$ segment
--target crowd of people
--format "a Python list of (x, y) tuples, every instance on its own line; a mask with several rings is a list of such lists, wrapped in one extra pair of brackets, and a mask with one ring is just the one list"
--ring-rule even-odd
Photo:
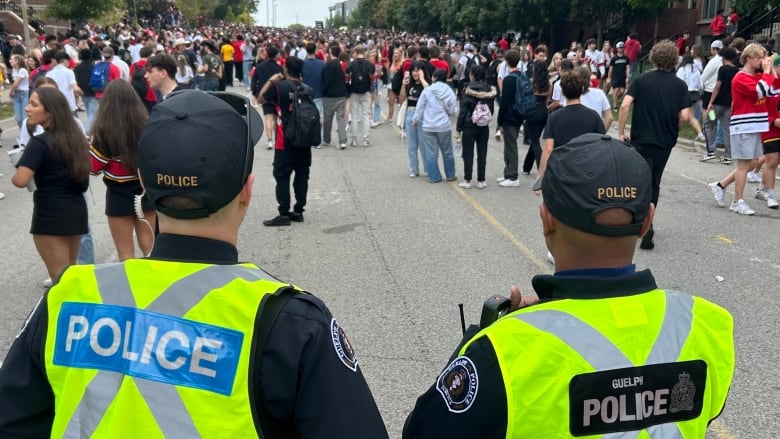
[[(35, 376), (15, 383), (14, 374), (26, 367), (45, 369), (38, 361), (30, 366), (28, 351), (42, 351), (48, 319), (71, 318), (64, 335), (48, 325), (51, 337), (68, 337), (68, 349), (107, 349), (80, 341), (87, 334), (86, 318), (100, 314), (92, 305), (146, 308), (177, 320), (188, 310), (155, 307), (158, 299), (184, 291), (158, 291), (141, 280), (156, 278), (197, 283), (203, 298), (241, 278), (243, 295), (234, 320), (206, 313), (195, 319), (203, 324), (249, 331), (252, 339), (242, 350), (226, 333), (199, 343), (192, 369), (205, 376), (213, 370), (195, 365), (225, 360), (221, 346), (235, 353), (236, 369), (251, 398), (218, 384), (139, 373), (130, 363), (109, 370), (171, 386), (197, 389), (185, 397), (194, 408), (214, 391), (232, 396), (220, 410), (239, 409), (234, 428), (292, 432), (309, 437), (386, 437), (385, 429), (347, 337), (322, 302), (268, 276), (255, 267), (237, 263), (236, 236), (251, 199), (253, 150), (264, 126), (266, 147), (272, 151), (278, 215), (262, 223), (270, 227), (303, 223), (313, 149), (372, 147), (371, 129), (395, 122), (404, 132), (410, 178), (426, 174), (428, 182), (457, 181), (455, 158), (463, 159), (462, 190), (488, 188), (487, 155), (491, 138), (503, 143), (503, 170), (496, 180), (498, 187), (520, 187), (521, 175), (538, 169), (531, 188), (542, 197), (542, 218), (549, 259), (561, 276), (534, 279), (540, 305), (512, 290), (513, 318), (469, 331), (435, 384), (419, 399), (404, 428), (404, 437), (507, 437), (513, 432), (584, 435), (648, 429), (671, 423), (687, 437), (700, 437), (724, 405), (734, 368), (731, 315), (705, 300), (658, 289), (650, 272), (636, 272), (632, 260), (637, 241), (642, 249), (654, 249), (652, 222), (658, 205), (661, 179), (683, 122), (690, 123), (706, 146), (705, 162), (715, 157), (720, 130), (725, 148), (724, 165), (736, 160), (736, 170), (710, 187), (721, 205), (728, 184), (736, 183), (735, 213), (752, 214), (742, 196), (749, 173), (766, 167), (758, 196), (777, 209), (773, 186), (780, 141), (776, 90), (780, 90), (779, 69), (760, 43), (712, 41), (710, 60), (687, 38), (657, 43), (648, 54), (653, 70), (638, 74), (641, 45), (635, 32), (614, 44), (590, 40), (559, 50), (509, 34), (481, 41), (465, 36), (436, 36), (384, 31), (294, 31), (229, 24), (182, 30), (173, 20), (160, 30), (121, 24), (103, 30), (89, 25), (69, 36), (45, 36), (27, 43), (9, 35), (5, 52), (21, 152), (12, 184), (20, 188), (35, 184), (32, 237), (49, 274), (47, 302), (31, 317), (35, 331), (22, 332), (0, 372), (0, 401), (27, 385), (35, 387), (13, 411), (0, 415), (0, 431), (60, 433), (71, 428), (94, 430), (98, 425), (78, 425), (74, 412), (95, 410), (85, 375), (68, 382), (67, 370), (85, 368), (63, 353), (39, 375), (58, 392), (65, 389), (72, 398), (55, 398)], [(710, 397), (692, 402), (691, 414), (668, 417), (659, 399), (644, 420), (593, 430), (589, 418), (609, 415), (589, 387), (597, 380), (590, 372), (626, 377), (629, 371), (649, 377), (689, 376)], [(103, 277), (103, 267), (74, 268), (81, 256), (92, 254), (86, 197), (89, 173), (102, 174), (106, 189), (105, 213), (121, 265), (131, 275)], [(530, 378), (555, 368), (543, 389), (549, 398), (570, 399), (585, 406), (585, 415), (551, 414), (520, 389), (533, 388)], [(674, 302), (666, 316), (656, 312), (632, 333), (638, 341), (628, 343), (611, 317), (617, 308), (631, 315), (641, 308), (661, 308)], [(641, 344), (649, 353), (666, 322), (686, 322), (680, 333), (659, 335), (685, 341), (645, 361), (621, 354)], [(220, 137), (213, 141), (231, 154), (201, 156), (215, 162), (215, 170), (204, 175), (183, 146), (206, 152), (215, 136), (203, 134), (218, 125)], [(357, 416), (352, 420), (318, 414), (312, 394), (331, 389), (331, 404)], [(584, 326), (610, 355), (600, 359), (568, 335)], [(561, 336), (548, 346), (520, 352), (510, 339), (548, 339), (550, 333)], [(99, 288), (78, 293), (87, 306), (80, 321), (66, 300), (80, 284)], [(282, 297), (270, 320), (273, 331), (254, 320), (265, 312), (263, 295)], [(166, 410), (149, 387), (140, 392), (150, 406), (139, 425)], [(206, 273), (208, 282), (193, 281), (193, 266), (203, 263), (235, 267)], [(260, 359), (283, 380), (264, 373), (260, 390), (248, 376)], [(520, 358), (535, 358), (526, 378), (510, 370)], [(200, 92), (244, 91), (251, 97), (232, 106), (230, 97)], [(304, 140), (286, 128), (305, 123), (317, 130)], [(47, 423), (31, 407), (34, 396), (49, 404)], [(155, 359), (171, 371), (181, 366), (167, 357), (164, 344)], [(302, 326), (310, 329), (288, 347), (281, 341)], [(298, 113), (310, 100), (320, 118), (306, 119)], [(491, 394), (476, 399), (478, 371)], [(576, 291), (578, 285), (602, 290), (585, 300)], [(567, 314), (559, 325), (542, 322), (547, 313)], [(581, 380), (586, 391), (569, 395), (570, 380)], [(136, 263), (134, 235), (143, 254), (156, 258)], [(112, 431), (122, 431), (121, 417), (107, 416)], [(129, 404), (133, 391), (122, 385), (117, 396)], [(170, 422), (196, 430), (189, 415)], [(662, 391), (675, 384), (654, 378), (651, 384)], [(110, 412), (110, 401), (97, 394), (100, 410)], [(169, 332), (186, 351), (190, 339)], [(138, 357), (125, 343), (122, 361)], [(381, 95), (387, 95), (387, 118), (381, 116)], [(129, 293), (131, 298), (105, 295), (110, 289)], [(606, 136), (614, 122), (617, 110), (617, 138)], [(637, 298), (635, 304), (616, 303), (628, 294)], [(521, 164), (519, 142), (529, 145)], [(89, 366), (104, 371), (103, 361)], [(695, 346), (718, 346), (705, 352)]]

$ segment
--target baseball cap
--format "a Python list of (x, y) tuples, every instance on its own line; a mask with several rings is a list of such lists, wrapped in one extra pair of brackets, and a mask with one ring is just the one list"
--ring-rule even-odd
[(474, 49), (474, 46), (470, 43), (466, 43), (464, 46), (464, 50), (471, 51), (475, 50)]
[[(648, 214), (652, 193), (651, 174), (645, 159), (630, 145), (603, 134), (588, 133), (575, 138), (563, 146), (555, 148), (549, 158), (546, 171), (542, 178), (542, 187), (545, 205), (554, 217), (568, 226), (590, 234), (612, 237), (638, 235)], [(634, 215), (631, 224), (616, 226), (597, 224), (594, 219), (596, 214), (610, 208), (626, 209)]]
[[(181, 219), (204, 218), (216, 212), (235, 198), (241, 190), (252, 169), (254, 145), (261, 139), (263, 126), (259, 115), (246, 97), (231, 93), (208, 93), (198, 90), (175, 92), (154, 107), (139, 139), (138, 152), (138, 167), (144, 187), (155, 209), (168, 216)], [(202, 208), (188, 209), (161, 205), (159, 200), (172, 195), (185, 197), (201, 203)]]
[(616, 46), (616, 48), (623, 48), (625, 47), (625, 43), (623, 42), (618, 42)]
[(567, 55), (567, 59), (573, 59), (577, 58), (577, 53), (573, 51), (569, 51)]
[(712, 42), (710, 47), (713, 48), (722, 49), (724, 46), (722, 41), (720, 40), (716, 40)]

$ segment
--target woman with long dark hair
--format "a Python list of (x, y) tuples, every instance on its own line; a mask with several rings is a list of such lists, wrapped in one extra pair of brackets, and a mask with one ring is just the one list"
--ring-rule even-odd
[(403, 73), (403, 78), (399, 96), (399, 104), (407, 103), (404, 125), (409, 163), (409, 176), (413, 178), (419, 176), (419, 162), (418, 155), (425, 160), (424, 134), (421, 125), (414, 126), (412, 120), (416, 111), (417, 102), (424, 88), (431, 84), (431, 79), (428, 75), (424, 61), (415, 61), (411, 66), (409, 70)]
[[(137, 170), (137, 147), (140, 134), (148, 117), (148, 112), (132, 86), (126, 81), (111, 81), (105, 89), (94, 124), (92, 144), (90, 149), (91, 161), (91, 169), (93, 173), (102, 173), (106, 189), (105, 213), (108, 218), (108, 224), (120, 261), (134, 257), (133, 233), (135, 232), (140, 249), (145, 256), (151, 251), (153, 240), (153, 232), (149, 227), (136, 217), (134, 206), (135, 197), (143, 193)], [(155, 211), (144, 203), (143, 208), (145, 218), (150, 224), (154, 223)]]
[(67, 266), (75, 264), (79, 249), (81, 236), (88, 233), (87, 205), (83, 194), (89, 185), (89, 158), (87, 142), (82, 130), (76, 122), (65, 96), (56, 88), (41, 88), (33, 91), (26, 109), (28, 124), (41, 125), (46, 131), (29, 140), (11, 182), (17, 187), (25, 187), (34, 179), (36, 189), (33, 196), (34, 206), (30, 233), (51, 279), (56, 279)]
[(525, 157), (522, 170), (523, 174), (529, 175), (535, 161), (538, 171), (541, 154), (541, 150), (540, 137), (547, 121), (547, 102), (550, 96), (552, 89), (549, 79), (549, 71), (546, 61), (535, 61), (532, 66), (533, 70), (532, 84), (536, 101), (536, 107), (533, 114), (526, 121), (526, 125), (530, 143), (528, 151)]

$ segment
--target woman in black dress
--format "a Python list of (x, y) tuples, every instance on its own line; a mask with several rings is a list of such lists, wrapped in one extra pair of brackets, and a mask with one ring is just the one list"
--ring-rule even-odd
[(87, 207), (83, 193), (88, 189), (90, 164), (87, 141), (75, 120), (64, 95), (56, 88), (40, 88), (32, 92), (26, 111), (28, 124), (44, 126), (45, 132), (30, 139), (11, 182), (18, 187), (26, 187), (33, 178), (37, 189), (34, 193), (34, 207), (30, 232), (36, 247), (43, 260), (51, 279), (56, 279), (67, 266), (75, 264), (82, 235), (88, 232)]
[(142, 206), (147, 225), (137, 218), (134, 206), (134, 197), (143, 193), (139, 178), (136, 164), (138, 140), (148, 116), (145, 105), (128, 81), (111, 81), (105, 89), (94, 124), (91, 151), (91, 171), (96, 174), (102, 172), (106, 190), (106, 202), (105, 213), (108, 218), (108, 224), (120, 261), (135, 257), (133, 238), (134, 231), (143, 256), (149, 254), (153, 245), (154, 235), (148, 224), (155, 224), (155, 212), (145, 200)]

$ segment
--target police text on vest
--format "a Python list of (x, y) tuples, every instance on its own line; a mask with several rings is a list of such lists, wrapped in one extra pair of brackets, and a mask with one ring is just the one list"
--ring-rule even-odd
[(157, 381), (214, 391), (227, 395), (231, 393), (244, 334), (233, 330), (129, 307), (83, 303), (65, 303), (61, 308), (57, 323), (57, 333), (54, 357), (54, 363), (65, 366), (113, 371)]

